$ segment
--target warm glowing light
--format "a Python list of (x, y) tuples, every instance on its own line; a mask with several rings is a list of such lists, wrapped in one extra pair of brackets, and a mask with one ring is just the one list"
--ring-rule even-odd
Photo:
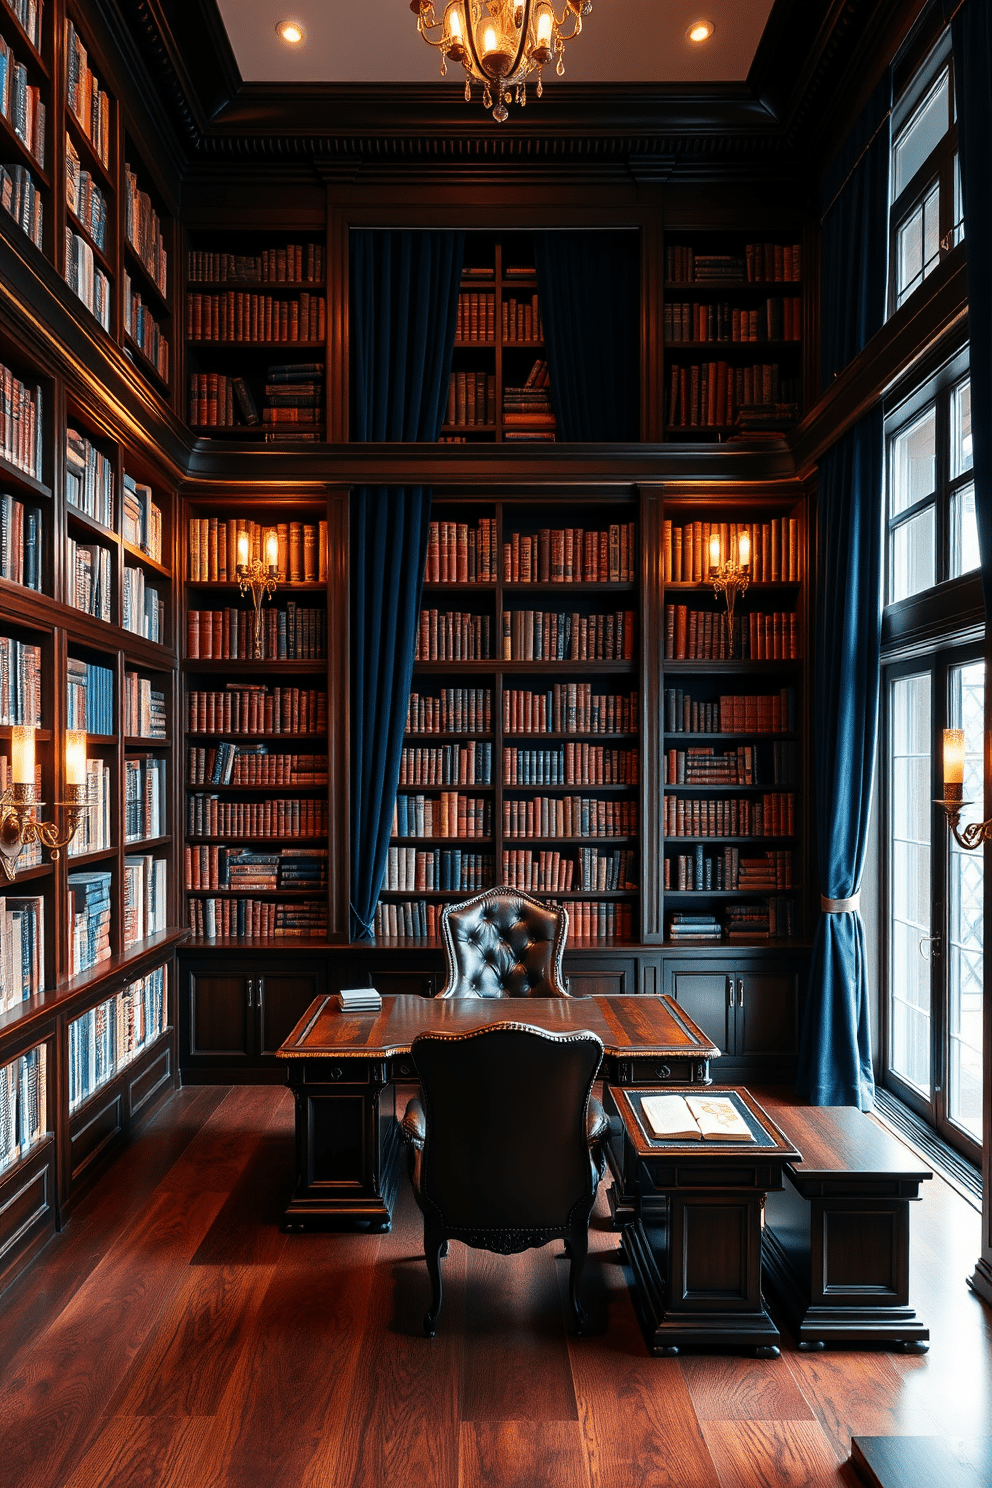
[(538, 14), (537, 37), (538, 45), (544, 47), (550, 46), (552, 36), (553, 18), (552, 13), (548, 10), (543, 10)]
[(250, 552), (250, 539), (247, 532), (241, 532), (238, 536), (237, 546), (239, 567), (247, 567), (249, 562)]
[(490, 26), (485, 28), (484, 32), (483, 49), (483, 55), (497, 51), (497, 35), (494, 27)]
[(943, 775), (945, 787), (949, 785), (962, 785), (964, 777), (965, 751), (964, 733), (963, 729), (944, 729), (943, 734)]
[(66, 785), (71, 786), (85, 786), (87, 782), (86, 767), (87, 762), (86, 745), (87, 736), (85, 730), (67, 730), (65, 737)]
[(276, 570), (278, 567), (278, 538), (276, 530), (270, 530), (267, 535), (266, 540), (266, 563), (270, 570)]
[(296, 46), (304, 40), (304, 31), (299, 22), (291, 20), (280, 21), (276, 27), (277, 33), (285, 43)]
[(715, 569), (719, 567), (721, 559), (721, 547), (719, 534), (714, 532), (711, 536), (710, 541), (710, 568)]
[(11, 732), (11, 776), (14, 784), (35, 785), (35, 728), (28, 726), (14, 725)]
[(748, 568), (750, 560), (750, 534), (745, 530), (740, 533), (739, 540), (739, 563), (741, 568)]
[(446, 18), (448, 22), (450, 35), (453, 40), (460, 42), (462, 38), (461, 15), (455, 6), (451, 6)]
[(686, 35), (690, 42), (700, 44), (708, 40), (714, 32), (714, 24), (707, 20), (697, 20), (687, 30)]

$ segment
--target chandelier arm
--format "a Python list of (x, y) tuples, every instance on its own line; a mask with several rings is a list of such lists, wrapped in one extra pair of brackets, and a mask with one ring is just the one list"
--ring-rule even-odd
[[(417, 29), (423, 40), (436, 49), (444, 49), (445, 33), (442, 19), (441, 21), (436, 20), (430, 25), (425, 21), (423, 11), (417, 17)], [(440, 36), (435, 41), (428, 33), (428, 29), (440, 30)]]
[[(491, 85), (499, 88), (501, 98), (503, 87), (513, 81), (517, 72), (529, 29), (532, 0), (525, 0), (525, 11), (514, 61), (505, 77), (492, 77), (485, 67), (477, 48), (476, 23), (469, 14), (469, 4), (466, 0), (465, 11), (467, 36), (466, 42), (474, 67), (474, 74), (481, 81), (489, 81)], [(477, 20), (481, 20), (481, 12)]]

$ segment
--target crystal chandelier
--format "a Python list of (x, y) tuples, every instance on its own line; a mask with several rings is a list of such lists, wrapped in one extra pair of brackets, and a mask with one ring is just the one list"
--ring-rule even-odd
[(582, 17), (591, 13), (593, 0), (566, 0), (560, 18), (549, 0), (453, 0), (444, 7), (443, 20), (438, 21), (433, 0), (410, 0), (410, 7), (417, 17), (417, 28), (424, 40), (441, 51), (441, 75), (446, 75), (448, 59), (463, 66), (466, 74), (465, 99), (470, 102), (472, 79), (481, 83), (484, 108), (490, 109), (498, 123), (508, 119), (507, 105), (514, 101), (525, 107), (527, 78), (537, 71), (536, 96), (542, 96), (542, 69), (557, 56), (556, 72), (560, 77), (564, 72), (563, 49), (582, 30)]

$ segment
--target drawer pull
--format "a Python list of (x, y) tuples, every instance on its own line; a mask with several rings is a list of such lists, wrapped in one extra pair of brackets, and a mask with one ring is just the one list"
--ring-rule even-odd
[(655, 1074), (657, 1079), (662, 1080), (667, 1080), (671, 1078), (671, 1069), (669, 1065), (665, 1064), (656, 1068)]
[(328, 1078), (332, 1080), (339, 1080), (343, 1074), (343, 1068), (339, 1065), (332, 1065), (326, 1071)]
[(397, 1069), (398, 1074), (402, 1076), (410, 1076), (413, 1072), (413, 1066), (407, 1063), (403, 1063), (398, 1066)]

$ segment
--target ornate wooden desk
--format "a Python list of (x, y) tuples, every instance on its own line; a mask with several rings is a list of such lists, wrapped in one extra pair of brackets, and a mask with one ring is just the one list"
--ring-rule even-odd
[[(614, 1086), (710, 1084), (709, 1061), (720, 1052), (669, 997), (598, 997), (542, 1000), (434, 1000), (411, 996), (385, 996), (379, 1013), (343, 1013), (333, 995), (314, 1002), (277, 1052), (287, 1063), (287, 1079), (295, 1097), (296, 1188), (283, 1217), (287, 1228), (298, 1229), (359, 1220), (388, 1231), (400, 1173), (401, 1142), (395, 1115), (394, 1082), (417, 1079), (410, 1051), (417, 1033), (437, 1030), (460, 1031), (510, 1019), (558, 1032), (589, 1028), (604, 1042), (603, 1080)], [(636, 1214), (636, 1174), (618, 1125), (614, 1123), (609, 1153), (622, 1213)]]
[(739, 1347), (753, 1348), (760, 1357), (777, 1357), (780, 1335), (766, 1309), (761, 1291), (762, 1207), (767, 1192), (782, 1189), (784, 1166), (801, 1155), (747, 1090), (713, 1087), (707, 1094), (729, 1095), (754, 1136), (754, 1141), (666, 1140), (654, 1139), (641, 1119), (640, 1100), (650, 1089), (611, 1087), (608, 1093), (641, 1172), (641, 1214), (623, 1228), (623, 1245), (633, 1273), (634, 1298), (649, 1349), (656, 1355), (676, 1354), (685, 1346), (716, 1350)]

